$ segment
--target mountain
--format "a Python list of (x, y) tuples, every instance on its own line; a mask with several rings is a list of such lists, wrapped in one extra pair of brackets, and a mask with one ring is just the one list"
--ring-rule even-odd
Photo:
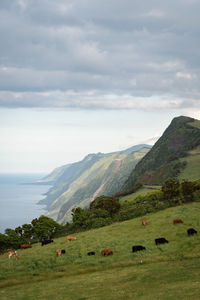
[(42, 180), (40, 180), (40, 184), (44, 179), (44, 182), (53, 184), (52, 188), (49, 191), (46, 198), (40, 201), (40, 204), (45, 204), (47, 207), (47, 215), (55, 219), (60, 222), (63, 222), (71, 219), (71, 212), (72, 208), (77, 206), (84, 207), (88, 206), (91, 201), (96, 197), (103, 194), (107, 195), (111, 195), (117, 192), (122, 186), (138, 162), (149, 150), (151, 146), (147, 145), (138, 145), (122, 151), (106, 154), (100, 153), (87, 155), (82, 161), (66, 165), (56, 169)]
[(142, 160), (137, 165), (130, 175), (128, 179), (123, 186), (120, 193), (129, 193), (133, 190), (137, 183), (140, 183), (150, 185), (160, 185), (167, 179), (171, 177), (176, 177), (180, 179), (187, 179), (192, 180), (200, 178), (200, 167), (199, 169), (200, 161), (200, 121), (195, 119), (183, 116), (174, 118), (169, 126), (160, 138)]
[(52, 185), (56, 183), (63, 174), (64, 173), (66, 169), (70, 167), (70, 164), (69, 164), (67, 165), (66, 165), (59, 167), (55, 169), (49, 174), (43, 178), (38, 180), (33, 183), (37, 184), (41, 184), (44, 185), (42, 184)]
[(152, 146), (145, 144), (138, 144), (140, 145), (136, 145), (129, 148), (123, 151), (121, 151), (121, 152), (129, 154), (133, 152), (139, 151), (140, 149), (144, 148), (151, 149), (152, 147)]

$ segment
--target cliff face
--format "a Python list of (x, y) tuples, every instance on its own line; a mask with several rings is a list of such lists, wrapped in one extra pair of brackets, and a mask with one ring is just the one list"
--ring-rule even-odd
[[(52, 217), (58, 221), (61, 222), (71, 219), (71, 209), (78, 206), (85, 207), (96, 197), (103, 194), (108, 195), (112, 195), (120, 189), (138, 162), (149, 150), (150, 146), (144, 148), (143, 145), (139, 145), (135, 148), (138, 151), (134, 151), (134, 148), (130, 148), (124, 151), (105, 154), (100, 153), (94, 154), (90, 154), (83, 159), (82, 161), (65, 166), (60, 169), (58, 168), (56, 172), (60, 174), (51, 189), (48, 193), (46, 198), (39, 203), (47, 204), (48, 216)], [(50, 174), (52, 175), (44, 179), (51, 178), (55, 171)]]

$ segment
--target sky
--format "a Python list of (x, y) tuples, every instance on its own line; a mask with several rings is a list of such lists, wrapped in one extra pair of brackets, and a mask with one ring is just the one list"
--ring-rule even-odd
[(58, 166), (80, 160), (89, 153), (106, 152), (121, 150), (140, 143), (154, 144), (174, 117), (184, 115), (200, 119), (200, 21), (199, 17), (200, 0), (170, 0), (166, 2), (157, 0), (32, 0), (0, 0), (0, 173), (47, 173)]

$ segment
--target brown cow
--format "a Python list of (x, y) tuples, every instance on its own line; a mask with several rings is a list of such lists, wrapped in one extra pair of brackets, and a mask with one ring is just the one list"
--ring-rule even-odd
[(147, 223), (146, 220), (142, 220), (142, 225), (145, 226), (146, 226)]
[(113, 255), (113, 251), (109, 249), (103, 249), (101, 252), (102, 255), (105, 256)]
[(29, 244), (23, 244), (19, 247), (22, 249), (26, 249), (31, 248), (33, 247)]
[(8, 252), (8, 256), (10, 260), (10, 257), (15, 257), (17, 261), (19, 258), (17, 254), (17, 251), (13, 250), (11, 250)]
[(174, 221), (173, 219), (173, 224), (182, 223), (184, 222), (180, 219), (175, 219)]
[(58, 249), (56, 252), (57, 256), (61, 256), (61, 255), (66, 253), (66, 252), (63, 248), (62, 250)]
[(62, 253), (60, 249), (56, 251), (57, 256), (61, 256)]
[(68, 236), (67, 239), (68, 241), (72, 241), (77, 239), (77, 238), (72, 236)]

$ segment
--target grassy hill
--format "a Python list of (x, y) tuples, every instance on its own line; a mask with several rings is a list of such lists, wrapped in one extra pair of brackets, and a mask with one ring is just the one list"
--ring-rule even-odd
[[(18, 250), (19, 260), (8, 259), (7, 254), (0, 255), (0, 299), (4, 300), (11, 299), (20, 300), (39, 299), (43, 300), (48, 299), (62, 300), (67, 299), (73, 300), (94, 299), (149, 299), (199, 299), (200, 289), (200, 222), (199, 218), (200, 202), (170, 208), (153, 214), (146, 215), (147, 227), (142, 226), (141, 222), (144, 217), (110, 225), (102, 228), (76, 234), (77, 240), (73, 242), (67, 242), (65, 237), (55, 239), (53, 243), (43, 247), (39, 244), (35, 244), (32, 249)], [(115, 254), (110, 257), (102, 257), (100, 253), (104, 247), (112, 249)], [(165, 237), (170, 243), (163, 245), (155, 246), (154, 239), (159, 237)], [(132, 245), (142, 245), (146, 247), (146, 251), (131, 253)], [(198, 232), (198, 236), (188, 237), (185, 231), (191, 227), (195, 228)], [(56, 252), (58, 248), (66, 250), (66, 254), (60, 257), (56, 257)], [(185, 223), (173, 225), (172, 220), (180, 217)], [(87, 256), (87, 251), (95, 251), (96, 255), (92, 257)]]
[(178, 179), (182, 180), (183, 179), (195, 180), (199, 178), (200, 178), (200, 147), (195, 148), (195, 149), (188, 152), (186, 157), (185, 157), (179, 160), (181, 161), (185, 161), (186, 162), (186, 166), (185, 167), (180, 173), (178, 176)]
[(129, 194), (125, 196), (120, 197), (120, 202), (122, 203), (127, 201), (131, 201), (135, 200), (138, 196), (142, 196), (154, 191), (160, 190), (161, 188), (161, 186), (155, 186), (145, 185), (143, 186), (135, 192), (131, 194)]
[(161, 137), (155, 144), (145, 157), (140, 161), (130, 175), (128, 179), (123, 186), (121, 190), (125, 192), (130, 192), (138, 182), (148, 185), (160, 185), (167, 179), (171, 177), (177, 177), (181, 179), (185, 179), (192, 180), (200, 178), (200, 168), (198, 168), (200, 161), (199, 149), (200, 143), (200, 121), (192, 118), (182, 116), (180, 117), (174, 118), (169, 126), (165, 131)]
[[(149, 151), (149, 147), (147, 148), (135, 147), (136, 152), (130, 152), (134, 150), (132, 147), (124, 151), (105, 154), (100, 153), (96, 154), (91, 154), (85, 157), (82, 161), (68, 165), (66, 167), (49, 192), (46, 198), (39, 202), (47, 205), (48, 215), (60, 222), (65, 222), (71, 219), (71, 209), (78, 206), (83, 207), (87, 207), (94, 198), (102, 194), (111, 195), (118, 191), (122, 186), (140, 159)], [(48, 177), (52, 179), (52, 176)]]

